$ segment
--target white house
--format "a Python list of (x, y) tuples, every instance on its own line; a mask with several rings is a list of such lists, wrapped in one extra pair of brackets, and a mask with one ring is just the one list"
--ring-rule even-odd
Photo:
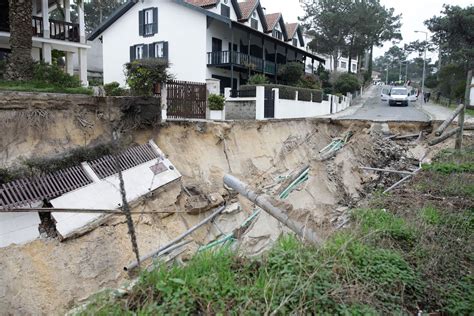
[[(306, 44), (307, 44), (306, 49), (309, 52), (325, 60), (324, 66), (326, 70), (330, 71), (347, 72), (349, 71), (349, 59), (346, 55), (339, 53), (338, 60), (336, 67), (335, 68), (334, 62), (332, 56), (327, 55), (318, 53), (314, 51), (310, 48), (308, 44), (312, 40), (311, 36), (305, 34), (304, 36)], [(353, 56), (351, 62), (351, 73), (358, 73), (358, 56)], [(310, 68), (312, 66), (307, 63), (306, 68)]]
[(146, 58), (163, 58), (170, 62), (170, 71), (178, 80), (200, 82), (213, 78), (221, 80), (221, 90), (231, 86), (235, 88), (246, 83), (250, 75), (257, 73), (265, 74), (273, 81), (278, 82), (278, 70), (281, 65), (294, 61), (304, 64), (309, 62), (315, 70), (319, 63), (325, 63), (323, 59), (305, 50), (305, 44), (301, 28), (296, 24), (286, 24), (281, 13), (267, 14), (258, 0), (250, 0), (239, 2), (235, 0), (144, 0), (128, 2), (118, 9), (114, 14), (89, 36), (89, 40), (101, 39), (103, 46), (103, 63), (104, 83), (116, 81), (124, 85), (124, 65), (132, 60)]
[[(83, 1), (78, 6), (78, 23), (71, 23), (71, 14), (70, 0), (59, 0), (64, 9), (64, 20), (51, 19), (49, 16), (51, 11), (56, 8), (56, 0), (31, 0), (32, 6), (32, 44), (33, 46), (31, 54), (33, 59), (37, 61), (41, 60), (47, 63), (51, 63), (53, 50), (65, 52), (66, 58), (66, 70), (71, 76), (74, 72), (74, 58), (78, 59), (78, 73), (81, 80), (84, 85), (88, 85), (87, 78), (87, 51), (90, 47), (86, 42)], [(9, 7), (8, 0), (0, 0), (0, 60), (4, 58), (10, 51), (10, 44)]]

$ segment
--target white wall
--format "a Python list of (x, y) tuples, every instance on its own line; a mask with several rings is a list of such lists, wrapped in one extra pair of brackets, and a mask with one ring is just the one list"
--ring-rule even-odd
[(22, 244), (33, 240), (39, 237), (39, 229), (40, 219), (38, 213), (2, 213), (0, 216), (0, 248), (5, 247), (11, 244)]
[[(204, 82), (206, 78), (206, 26), (207, 20), (206, 15), (168, 0), (144, 0), (138, 2), (126, 13), (103, 33), (103, 51), (104, 83), (116, 81), (125, 86), (124, 64), (130, 61), (130, 46), (138, 44), (148, 44), (159, 41), (168, 41), (169, 47), (170, 74), (175, 75), (176, 79), (189, 81)], [(158, 33), (151, 37), (145, 37), (139, 36), (138, 11), (152, 7), (158, 7)]]
[[(121, 204), (121, 197), (119, 189), (119, 182), (118, 175), (115, 174), (104, 179), (96, 181), (89, 185), (63, 195), (55, 199), (51, 200), (51, 204), (56, 208), (103, 209), (118, 209)], [(144, 195), (149, 193), (181, 177), (181, 175), (176, 168), (171, 169), (172, 163), (167, 159), (162, 160), (155, 159), (124, 171), (123, 172), (123, 178), (127, 195), (127, 201), (132, 202)], [(67, 238), (78, 230), (99, 220), (105, 215), (101, 214), (79, 213), (54, 213), (53, 211), (52, 215), (57, 222), (55, 226), (63, 238)], [(163, 163), (168, 168), (165, 172), (155, 175), (149, 168), (159, 162)], [(97, 178), (92, 175), (92, 178)]]
[(287, 100), (283, 99), (279, 99), (275, 104), (275, 118), (283, 119), (290, 118), (305, 118), (325, 115), (330, 114), (330, 103), (327, 101), (320, 103), (304, 101)]
[[(94, 41), (90, 41), (89, 40), (87, 44), (91, 46), (87, 51), (88, 71), (95, 72), (103, 72), (103, 48), (98, 36)], [(74, 70), (79, 71), (79, 60), (77, 52), (76, 54), (73, 54), (73, 60)]]
[[(235, 12), (234, 8), (231, 2), (231, 0), (229, 0), (226, 6), (230, 7), (230, 19), (234, 21), (237, 21), (237, 16)], [(221, 15), (221, 5), (226, 5), (222, 3), (224, 2), (222, 1), (220, 1), (217, 6), (209, 8), (208, 11)]]

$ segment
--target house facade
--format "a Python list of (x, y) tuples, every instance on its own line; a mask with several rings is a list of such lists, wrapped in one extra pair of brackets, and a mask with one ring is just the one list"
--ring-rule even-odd
[[(90, 47), (86, 42), (83, 1), (77, 5), (78, 23), (71, 23), (71, 11), (70, 0), (59, 0), (64, 11), (64, 19), (54, 19), (50, 18), (50, 12), (56, 8), (56, 0), (31, 0), (32, 10), (32, 50), (31, 55), (34, 60), (48, 63), (52, 63), (52, 52), (55, 50), (63, 52), (66, 58), (66, 65), (65, 69), (70, 75), (74, 74), (74, 59), (76, 59), (78, 64), (78, 75), (84, 85), (88, 85), (87, 76), (87, 51)], [(10, 46), (9, 7), (8, 0), (0, 0), (0, 59), (4, 59), (10, 52)]]
[(296, 23), (286, 24), (281, 13), (267, 14), (259, 0), (251, 0), (239, 2), (235, 0), (145, 0), (136, 2), (129, 2), (124, 5), (103, 24), (89, 36), (89, 40), (101, 39), (103, 47), (103, 63), (104, 83), (116, 81), (125, 86), (124, 65), (133, 60), (147, 58), (160, 58), (169, 61), (171, 74), (175, 76), (177, 80), (203, 82), (212, 78), (220, 80), (222, 92), (226, 86), (236, 88), (246, 83), (250, 76), (257, 73), (264, 74), (272, 81), (278, 82), (278, 69), (283, 65), (290, 62), (310, 63), (315, 70), (320, 63), (324, 63), (324, 59), (306, 51), (302, 29)]

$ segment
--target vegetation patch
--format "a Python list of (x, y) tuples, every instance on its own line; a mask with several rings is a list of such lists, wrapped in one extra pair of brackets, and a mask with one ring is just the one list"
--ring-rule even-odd
[(0, 80), (0, 90), (7, 91), (31, 92), (46, 93), (56, 93), (77, 94), (81, 94), (92, 95), (92, 90), (88, 88), (82, 87), (69, 87), (59, 86), (52, 84), (39, 81), (10, 81)]

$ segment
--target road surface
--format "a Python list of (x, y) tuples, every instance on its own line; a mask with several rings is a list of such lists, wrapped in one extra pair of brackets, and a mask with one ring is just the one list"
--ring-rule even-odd
[(382, 86), (373, 86), (367, 90), (359, 108), (354, 113), (343, 116), (344, 115), (337, 117), (340, 119), (355, 119), (375, 121), (415, 121), (426, 122), (430, 121), (430, 117), (418, 107), (420, 106), (418, 102), (411, 102), (408, 107), (391, 107), (388, 105), (388, 101), (381, 101), (381, 94)]

